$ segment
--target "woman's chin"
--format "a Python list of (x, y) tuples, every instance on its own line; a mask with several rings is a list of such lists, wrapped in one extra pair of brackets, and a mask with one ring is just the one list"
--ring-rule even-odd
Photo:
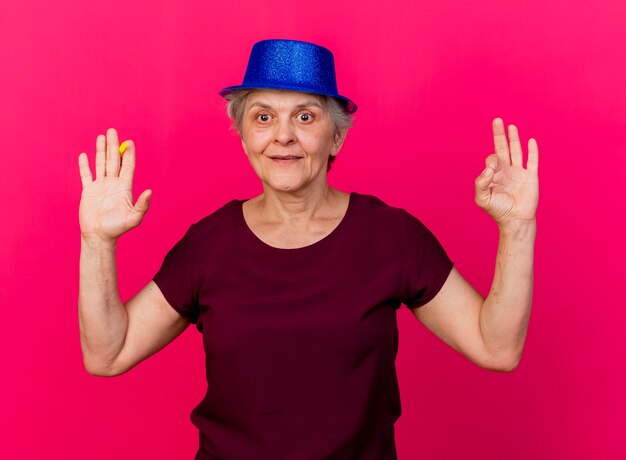
[(274, 171), (265, 171), (264, 174), (259, 175), (265, 185), (270, 187), (275, 190), (288, 191), (298, 188), (305, 182), (303, 179), (302, 174), (296, 174), (282, 171), (277, 173)]
[(310, 176), (310, 175), (301, 171), (283, 171), (279, 172), (271, 171), (265, 171), (266, 173), (259, 176), (262, 180), (265, 186), (277, 191), (291, 192), (304, 189), (311, 187), (315, 187), (323, 182), (321, 177)]
[(287, 184), (283, 183), (279, 184), (274, 184), (270, 183), (269, 186), (273, 189), (277, 191), (290, 192), (297, 190), (300, 188), (301, 184)]
[(305, 185), (300, 178), (290, 178), (284, 177), (277, 180), (276, 179), (267, 181), (266, 184), (271, 188), (277, 191), (293, 191), (297, 190)]

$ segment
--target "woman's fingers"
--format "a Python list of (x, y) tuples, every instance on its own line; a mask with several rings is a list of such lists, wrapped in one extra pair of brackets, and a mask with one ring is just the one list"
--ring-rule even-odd
[(101, 134), (97, 136), (96, 143), (96, 159), (95, 163), (96, 169), (96, 179), (105, 177), (106, 151), (106, 139), (104, 135)]
[(106, 176), (113, 176), (115, 177), (119, 175), (120, 163), (120, 155), (118, 150), (119, 146), (118, 136), (116, 130), (113, 128), (108, 128), (106, 135), (106, 141), (107, 145), (106, 154), (107, 155), (106, 162)]
[(528, 142), (528, 154), (527, 167), (528, 171), (532, 172), (537, 175), (538, 171), (538, 148), (536, 140), (532, 137)]
[(508, 145), (504, 129), (504, 124), (502, 118), (495, 118), (492, 123), (492, 126), (494, 138), (494, 145), (495, 151), (500, 160), (503, 167), (510, 166), (511, 164)]
[(84, 187), (91, 183), (93, 180), (92, 174), (89, 165), (88, 158), (87, 154), (83, 152), (79, 155), (78, 159), (79, 165), (79, 169), (82, 185)]
[(495, 154), (491, 154), (485, 158), (485, 166), (487, 167), (491, 167), (494, 171), (498, 171), (499, 161), (499, 157)]
[(122, 156), (122, 163), (120, 173), (120, 178), (123, 178), (129, 184), (132, 186), (132, 183), (135, 169), (136, 159), (136, 152), (134, 142), (131, 140), (126, 140), (126, 148)]
[(490, 199), (491, 191), (489, 187), (493, 180), (494, 171), (491, 167), (486, 167), (480, 175), (476, 178), (475, 183), (475, 200), (476, 204), (483, 208), (488, 204)]
[(509, 125), (508, 128), (510, 146), (511, 162), (513, 166), (519, 166), (523, 167), (523, 154), (518, 132), (518, 131), (515, 125)]

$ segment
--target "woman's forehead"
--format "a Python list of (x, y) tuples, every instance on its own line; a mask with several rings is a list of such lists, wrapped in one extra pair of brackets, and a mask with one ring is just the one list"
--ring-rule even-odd
[(252, 104), (266, 106), (274, 106), (317, 105), (322, 108), (322, 99), (319, 95), (295, 91), (288, 90), (258, 89), (249, 95), (248, 100), (248, 107), (252, 106)]

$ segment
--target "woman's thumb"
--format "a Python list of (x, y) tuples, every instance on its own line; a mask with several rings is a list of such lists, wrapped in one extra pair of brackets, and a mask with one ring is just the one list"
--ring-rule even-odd
[(138, 198), (137, 202), (135, 206), (135, 210), (142, 215), (149, 209), (150, 201), (152, 194), (152, 190), (148, 189), (141, 194)]

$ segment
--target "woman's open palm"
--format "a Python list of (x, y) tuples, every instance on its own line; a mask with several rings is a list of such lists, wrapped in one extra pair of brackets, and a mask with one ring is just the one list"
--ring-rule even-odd
[(82, 237), (106, 241), (114, 241), (124, 233), (140, 224), (149, 207), (149, 200), (152, 193), (150, 189), (146, 190), (139, 196), (137, 203), (133, 205), (132, 188), (136, 157), (135, 146), (132, 141), (126, 141), (127, 147), (120, 162), (119, 143), (116, 129), (110, 128), (105, 135), (98, 135), (96, 142), (96, 177), (94, 181), (90, 169), (87, 154), (83, 153), (79, 155), (79, 170), (83, 188), (79, 210), (79, 220)]
[(492, 124), (494, 139), (495, 153), (488, 156), (485, 161), (487, 168), (475, 180), (476, 203), (483, 209), (501, 226), (516, 222), (534, 222), (538, 200), (538, 150), (536, 141), (532, 137), (528, 142), (528, 150), (527, 169), (523, 165), (523, 153), (516, 125), (508, 125), (509, 143), (508, 144), (502, 119), (496, 117)]

